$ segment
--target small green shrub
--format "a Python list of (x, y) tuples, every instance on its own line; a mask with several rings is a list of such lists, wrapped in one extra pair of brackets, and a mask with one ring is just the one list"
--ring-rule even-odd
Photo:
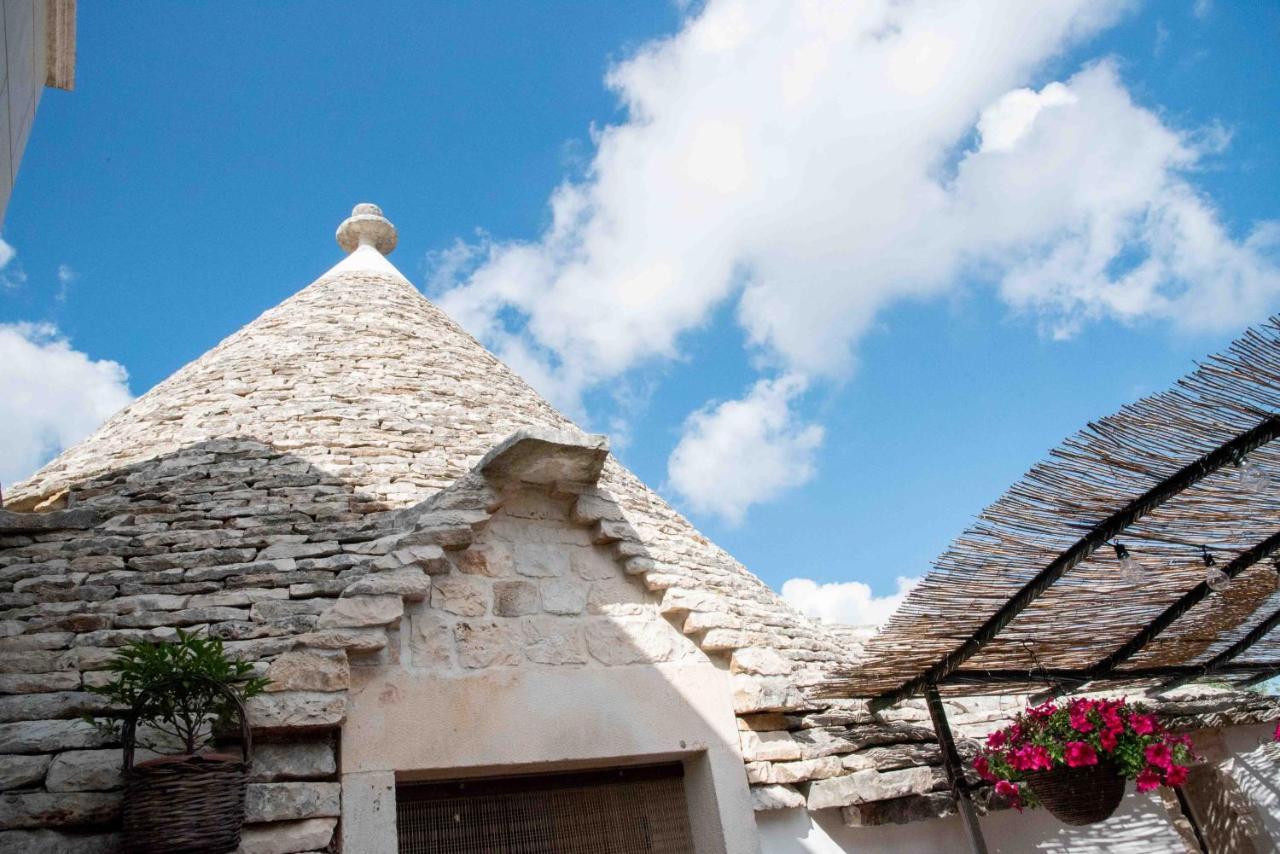
[[(238, 719), (235, 704), (221, 689), (225, 687), (242, 700), (260, 694), (268, 683), (267, 679), (253, 676), (250, 663), (229, 659), (220, 639), (204, 637), (178, 629), (178, 640), (171, 642), (135, 641), (120, 648), (106, 668), (113, 675), (110, 683), (86, 689), (110, 700), (113, 704), (133, 709), (137, 714), (137, 727), (149, 726), (182, 744), (186, 753), (193, 753), (207, 741), (213, 731), (232, 724)], [(107, 725), (119, 730), (120, 720)]]

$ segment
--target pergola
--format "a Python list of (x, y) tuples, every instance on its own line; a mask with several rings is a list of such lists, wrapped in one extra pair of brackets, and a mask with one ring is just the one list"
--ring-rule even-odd
[(1280, 650), (1270, 632), (1280, 623), (1280, 557), (1280, 485), (1271, 479), (1280, 469), (1280, 354), (1280, 323), (1275, 319), (1247, 333), (1166, 391), (1143, 399), (1073, 435), (991, 505), (951, 547), (867, 648), (864, 660), (833, 677), (823, 692), (830, 696), (868, 699), (874, 712), (916, 694), (925, 695), (943, 751), (945, 771), (975, 851), (986, 850), (941, 700), (942, 696), (1131, 687), (1160, 691), (1207, 676), (1243, 687), (1280, 674)]

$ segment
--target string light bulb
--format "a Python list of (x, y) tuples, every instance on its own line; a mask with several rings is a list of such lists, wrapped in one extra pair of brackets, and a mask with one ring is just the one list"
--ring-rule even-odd
[(1237, 476), (1239, 485), (1242, 490), (1254, 494), (1259, 494), (1266, 490), (1270, 483), (1270, 477), (1267, 473), (1257, 462), (1246, 457), (1237, 462)]
[(1144, 579), (1144, 568), (1129, 552), (1123, 544), (1116, 542), (1114, 546), (1115, 553), (1120, 565), (1120, 572), (1121, 578), (1130, 583), (1141, 583)]
[(1209, 589), (1215, 592), (1222, 592), (1230, 586), (1231, 582), (1230, 576), (1216, 566), (1216, 559), (1207, 546), (1202, 546), (1202, 558), (1205, 568), (1205, 582)]

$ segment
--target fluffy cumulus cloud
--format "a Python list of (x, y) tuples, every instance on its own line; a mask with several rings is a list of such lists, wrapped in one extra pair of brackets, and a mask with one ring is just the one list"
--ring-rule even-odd
[(892, 595), (876, 597), (869, 586), (860, 582), (819, 583), (807, 578), (794, 578), (784, 582), (781, 592), (783, 599), (807, 616), (828, 624), (878, 627), (884, 624), (920, 579), (899, 576), (897, 580), (897, 589)]
[(717, 513), (732, 522), (740, 521), (751, 503), (767, 500), (789, 487), (799, 485), (813, 476), (813, 457), (824, 436), (821, 426), (797, 422), (791, 410), (791, 401), (804, 390), (802, 381), (795, 377), (759, 381), (744, 399), (712, 404), (691, 415), (669, 462), (669, 482), (696, 510)]
[(91, 433), (103, 420), (131, 401), (125, 368), (113, 361), (92, 359), (77, 350), (49, 324), (0, 324), (0, 415), (0, 484), (8, 485), (27, 477), (57, 452)]
[[(1280, 292), (1280, 225), (1262, 222), (1241, 236), (1229, 232), (1215, 206), (1194, 184), (1196, 170), (1229, 142), (1222, 131), (1171, 127), (1154, 108), (1135, 103), (1112, 62), (1095, 61), (1048, 85), (1037, 79), (1047, 62), (1112, 23), (1125, 9), (1110, 0), (1062, 0), (1052, 3), (988, 0), (917, 0), (852, 3), (811, 0), (708, 0), (670, 37), (650, 43), (611, 69), (606, 81), (627, 109), (627, 121), (596, 131), (590, 168), (553, 190), (549, 228), (535, 240), (462, 244), (441, 255), (434, 287), (445, 308), (559, 403), (577, 410), (583, 393), (640, 366), (680, 356), (681, 339), (728, 305), (743, 330), (761, 376), (737, 403), (722, 403), (692, 415), (670, 460), (669, 483), (694, 506), (735, 519), (750, 505), (806, 478), (819, 434), (796, 414), (800, 387), (841, 380), (853, 366), (856, 345), (883, 307), (896, 300), (933, 296), (977, 282), (993, 286), (1011, 308), (1054, 335), (1068, 336), (1095, 319), (1158, 319), (1189, 328), (1220, 328), (1258, 318)], [(744, 441), (771, 464), (796, 465), (795, 471), (742, 474)], [(741, 423), (753, 413), (769, 420), (749, 429)]]

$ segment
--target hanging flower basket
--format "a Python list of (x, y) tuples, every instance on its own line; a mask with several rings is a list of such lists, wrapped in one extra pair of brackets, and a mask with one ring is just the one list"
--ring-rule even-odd
[(126, 850), (135, 854), (186, 854), (191, 851), (218, 854), (235, 851), (239, 846), (243, 822), (248, 769), (252, 759), (251, 733), (244, 707), (237, 696), (223, 686), (217, 686), (239, 713), (242, 755), (200, 753), (158, 757), (135, 765), (136, 718), (127, 721), (123, 730), (125, 791), (123, 810), (123, 831)]
[[(106, 684), (89, 688), (129, 712), (99, 725), (121, 737), (125, 786), (123, 809), (123, 849), (133, 854), (229, 854), (239, 847), (244, 814), (248, 767), (252, 759), (251, 733), (243, 700), (265, 689), (268, 680), (254, 676), (252, 665), (227, 657), (221, 641), (178, 630), (178, 640), (166, 643), (138, 641), (123, 646), (108, 665), (112, 677)], [(135, 752), (141, 727), (159, 737), (174, 754), (135, 763)], [(234, 727), (239, 731), (240, 756), (209, 752), (206, 748), (216, 735)]]
[(1041, 805), (1062, 822), (1069, 825), (1082, 826), (1104, 821), (1112, 815), (1122, 800), (1126, 789), (1126, 781), (1113, 761), (1105, 761), (1094, 765), (1073, 768), (1064, 766), (1047, 771), (1025, 773), (1025, 780)]
[(1161, 785), (1178, 786), (1187, 780), (1188, 764), (1195, 759), (1187, 737), (1168, 734), (1154, 716), (1122, 699), (1105, 700), (1078, 698), (1061, 707), (1049, 701), (1018, 714), (1012, 724), (991, 734), (973, 764), (980, 777), (995, 784), (995, 791), (1016, 809), (1043, 805), (1064, 823), (1078, 826), (1100, 822), (1111, 816), (1123, 798), (1127, 779), (1136, 780), (1138, 792), (1147, 792)]

